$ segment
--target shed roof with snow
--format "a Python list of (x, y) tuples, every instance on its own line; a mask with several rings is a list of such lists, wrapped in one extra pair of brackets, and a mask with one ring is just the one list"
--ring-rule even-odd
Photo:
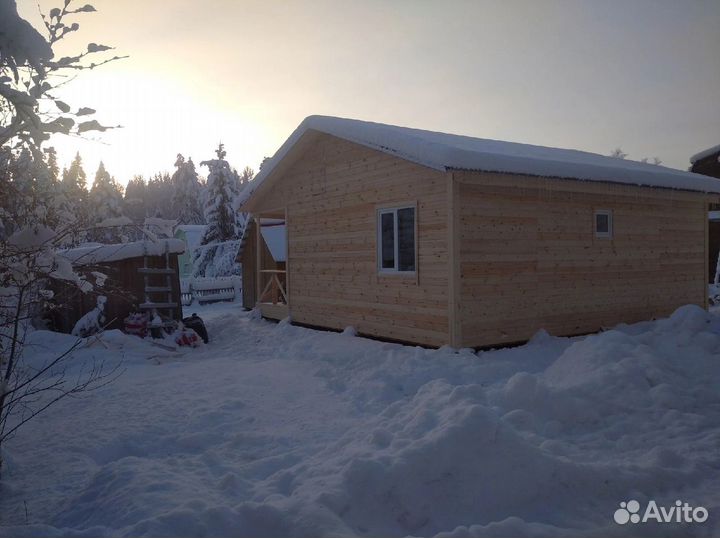
[(695, 173), (713, 177), (720, 178), (720, 145), (716, 145), (693, 155), (690, 159), (691, 165), (691, 171)]
[(159, 239), (154, 241), (150, 240), (113, 244), (90, 243), (60, 252), (62, 256), (69, 259), (75, 265), (87, 265), (111, 262), (146, 256), (160, 256), (166, 253), (173, 254), (183, 253), (185, 249), (185, 242), (179, 239)]

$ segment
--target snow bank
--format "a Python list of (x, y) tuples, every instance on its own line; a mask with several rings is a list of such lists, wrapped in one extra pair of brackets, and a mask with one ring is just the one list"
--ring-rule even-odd
[(164, 255), (166, 251), (173, 254), (179, 254), (185, 252), (185, 242), (179, 239), (162, 239), (155, 241), (140, 241), (116, 244), (93, 244), (67, 250), (61, 251), (60, 255), (68, 259), (74, 264), (85, 265), (109, 262), (144, 256), (157, 256)]
[[(31, 499), (32, 525), (3, 528), (6, 535), (51, 535), (84, 534), (131, 536), (183, 535), (198, 536), (536, 536), (717, 535), (720, 529), (714, 516), (720, 509), (720, 455), (716, 447), (720, 436), (720, 319), (694, 306), (681, 307), (668, 319), (625, 326), (583, 338), (557, 338), (540, 331), (526, 346), (478, 353), (448, 349), (431, 350), (372, 341), (354, 336), (352, 327), (340, 335), (260, 320), (230, 303), (197, 309), (208, 325), (212, 340), (194, 360), (131, 363), (125, 376), (80, 405), (55, 409), (35, 431), (27, 430), (11, 444), (10, 493), (0, 500), (0, 510), (23, 522), (22, 499)], [(611, 519), (621, 500), (673, 504), (677, 498), (707, 508), (712, 517), (704, 524), (619, 526)]]
[(554, 148), (449, 134), (350, 119), (324, 116), (309, 116), (304, 120), (239, 196), (239, 205), (243, 204), (306, 132), (315, 131), (332, 135), (353, 142), (432, 168), (443, 171), (454, 169), (473, 170), (610, 182), (706, 192), (720, 193), (720, 181), (711, 177), (651, 164), (575, 150)]

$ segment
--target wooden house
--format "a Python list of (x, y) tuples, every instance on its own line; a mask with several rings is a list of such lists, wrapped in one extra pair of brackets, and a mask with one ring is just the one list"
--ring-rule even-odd
[[(708, 262), (709, 268), (709, 282), (713, 283), (719, 274), (720, 266), (720, 204), (710, 204), (710, 210), (708, 214), (709, 226), (708, 234), (709, 236)], [(690, 157), (691, 167), (689, 171), (713, 177), (720, 178), (720, 145), (706, 149)]]
[(714, 177), (720, 178), (720, 144), (702, 151), (694, 155), (690, 158), (691, 166), (690, 171), (696, 173)]
[(94, 245), (71, 249), (60, 253), (69, 259), (75, 271), (94, 286), (91, 292), (83, 293), (74, 284), (63, 284), (59, 281), (55, 281), (56, 286), (54, 300), (57, 307), (51, 316), (54, 330), (69, 333), (80, 318), (95, 307), (99, 295), (106, 296), (105, 317), (109, 329), (122, 329), (124, 320), (131, 312), (142, 311), (152, 314), (156, 312), (167, 322), (180, 320), (182, 316), (180, 292), (178, 255), (185, 251), (185, 242), (178, 239), (161, 239), (154, 241), (144, 241), (107, 245)]
[[(543, 328), (556, 335), (583, 334), (616, 324), (667, 315), (686, 302), (707, 306), (707, 208), (720, 192), (719, 180), (665, 167), (611, 158), (584, 152), (473, 138), (338, 118), (312, 116), (304, 120), (244, 192), (241, 209), (253, 215), (255, 239), (254, 248), (247, 248), (242, 274), (255, 284), (254, 302), (266, 317), (277, 319), (289, 316), (294, 323), (333, 329), (354, 326), (360, 334), (432, 346), (477, 347), (526, 341)], [(286, 260), (283, 270), (272, 264), (263, 248), (263, 223), (283, 221), (286, 228)]]
[(189, 278), (193, 276), (193, 257), (195, 250), (200, 244), (204, 233), (207, 227), (206, 225), (179, 225), (175, 228), (174, 237), (184, 241), (186, 247), (184, 252), (178, 255), (179, 269), (180, 278)]

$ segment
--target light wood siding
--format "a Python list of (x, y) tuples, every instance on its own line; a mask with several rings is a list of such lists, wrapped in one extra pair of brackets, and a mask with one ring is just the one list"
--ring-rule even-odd
[[(587, 333), (622, 322), (634, 322), (670, 314), (678, 306), (689, 303), (705, 306), (707, 258), (705, 237), (707, 196), (701, 194), (612, 184), (475, 172), (454, 172), (454, 179), (459, 185), (455, 202), (459, 212), (460, 294), (461, 341), (465, 347), (524, 341), (542, 327), (556, 335)], [(593, 215), (595, 209), (608, 209), (613, 211), (613, 239), (595, 238)]]
[[(339, 330), (352, 324), (361, 334), (437, 346), (448, 343), (448, 318), (447, 175), (365, 147), (323, 134), (315, 134), (313, 144), (305, 143), (301, 153), (285, 159), (295, 159), (252, 203), (253, 213), (285, 207), (287, 211), (289, 299), (291, 317), (294, 322)], [(418, 264), (416, 275), (379, 275), (376, 263), (376, 211), (378, 206), (388, 206), (416, 202)]]

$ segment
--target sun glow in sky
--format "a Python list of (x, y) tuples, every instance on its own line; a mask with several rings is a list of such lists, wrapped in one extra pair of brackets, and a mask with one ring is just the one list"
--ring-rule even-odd
[[(95, 140), (61, 137), (52, 140), (64, 165), (80, 150), (90, 182), (100, 159), (123, 185), (136, 174), (172, 171), (177, 152), (198, 162), (212, 157), (218, 142), (224, 142), (231, 165), (241, 170), (246, 164), (256, 169), (264, 155), (272, 155), (306, 115), (326, 114), (489, 138), (585, 150), (605, 154), (619, 146), (634, 159), (657, 156), (668, 166), (686, 170), (691, 154), (720, 142), (720, 1), (635, 0), (631, 2), (583, 0), (501, 0), (437, 2), (406, 0), (275, 2), (267, 0), (171, 0), (94, 0), (97, 13), (79, 15), (80, 29), (59, 53), (82, 50), (89, 41), (110, 45), (129, 58), (83, 73), (57, 94), (71, 105), (95, 108), (100, 123), (124, 128), (90, 136)], [(40, 29), (36, 0), (16, 0), (20, 14)], [(45, 12), (62, 0), (39, 0)]]

